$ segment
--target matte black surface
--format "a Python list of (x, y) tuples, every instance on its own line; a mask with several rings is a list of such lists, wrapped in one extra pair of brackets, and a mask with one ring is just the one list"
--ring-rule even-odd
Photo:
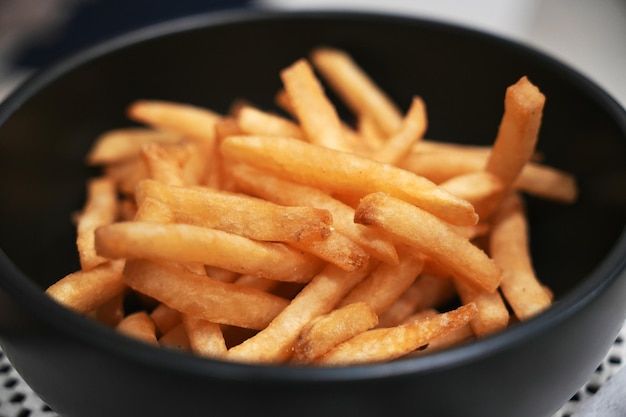
[[(626, 316), (625, 236), (626, 114), (610, 97), (575, 72), (536, 52), (477, 32), (421, 20), (368, 15), (305, 13), (286, 15), (221, 14), (201, 16), (153, 28), (104, 44), (40, 73), (0, 107), (0, 248), (0, 343), (14, 365), (36, 392), (64, 417), (105, 416), (288, 415), (437, 416), (551, 416), (589, 377), (612, 343)], [(331, 369), (250, 366), (204, 360), (138, 344), (61, 308), (44, 295), (43, 288), (78, 267), (71, 213), (82, 205), (87, 171), (82, 161), (94, 138), (104, 130), (129, 124), (123, 111), (133, 99), (148, 98), (183, 101), (225, 112), (234, 100), (242, 97), (269, 109), (280, 83), (278, 71), (323, 43), (346, 49), (405, 110), (414, 94), (422, 95), (429, 109), (429, 137), (450, 141), (489, 144), (493, 141), (501, 115), (505, 88), (525, 74), (548, 96), (539, 144), (548, 164), (570, 171), (580, 179), (581, 199), (572, 206), (530, 200), (532, 248), (539, 277), (554, 290), (558, 304), (537, 318), (480, 342), (426, 357), (373, 366)]]

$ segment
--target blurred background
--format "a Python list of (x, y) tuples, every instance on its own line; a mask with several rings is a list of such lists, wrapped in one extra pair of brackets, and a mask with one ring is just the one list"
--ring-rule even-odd
[(278, 10), (323, 9), (350, 9), (418, 16), (456, 23), (496, 34), (525, 43), (550, 54), (577, 69), (603, 87), (626, 107), (626, 0), (384, 0), (92, 0), (0, 0), (0, 101), (4, 97), (32, 73), (58, 59), (99, 41), (136, 28), (185, 15), (245, 7)]

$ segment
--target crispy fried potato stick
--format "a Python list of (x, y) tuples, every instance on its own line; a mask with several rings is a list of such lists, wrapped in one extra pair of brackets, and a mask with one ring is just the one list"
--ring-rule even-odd
[(477, 337), (483, 337), (494, 333), (507, 327), (510, 319), (510, 315), (499, 291), (487, 292), (481, 289), (477, 289), (459, 279), (455, 279), (455, 285), (459, 296), (462, 302), (466, 304), (472, 302), (476, 304), (477, 310), (477, 315), (470, 320), (470, 325), (474, 333)]
[(358, 334), (375, 327), (378, 322), (377, 316), (370, 306), (364, 302), (356, 302), (336, 309), (311, 321), (301, 332), (294, 347), (294, 352), (291, 362), (300, 365), (308, 364), (316, 358), (322, 355), (338, 344), (343, 342)]
[(515, 193), (511, 193), (504, 200), (494, 215), (490, 239), (490, 251), (493, 258), (503, 271), (502, 281), (500, 287), (503, 294), (518, 319), (525, 320), (548, 308), (551, 304), (551, 299), (544, 289), (534, 271), (528, 245), (528, 229), (524, 206), (521, 197)]
[(288, 300), (260, 291), (214, 280), (205, 276), (195, 274), (176, 264), (170, 263), (158, 263), (141, 260), (128, 260), (124, 272), (124, 280), (128, 286), (143, 294), (147, 295), (185, 314), (208, 321), (255, 329), (262, 329), (279, 313), (288, 305)]
[(319, 366), (343, 366), (386, 361), (404, 356), (427, 344), (432, 340), (467, 324), (476, 313), (476, 306), (471, 303), (452, 311), (417, 320), (413, 322), (389, 328), (379, 328), (366, 331), (338, 345), (312, 363)]
[(259, 168), (265, 169), (279, 176), (299, 183), (324, 189), (333, 192), (362, 196), (372, 192), (383, 191), (414, 204), (452, 224), (461, 225), (471, 225), (477, 223), (477, 216), (470, 203), (455, 196), (437, 186), (427, 179), (391, 165), (380, 163), (369, 159), (287, 138), (251, 136), (231, 136), (222, 142), (222, 151), (225, 156), (233, 160), (244, 162)]
[(251, 195), (255, 195), (278, 204), (289, 206), (307, 206), (320, 208), (328, 210), (332, 215), (334, 229), (347, 236), (366, 251), (373, 257), (385, 263), (398, 264), (398, 256), (394, 245), (390, 238), (379, 231), (354, 223), (354, 209), (317, 188), (306, 186), (282, 179), (265, 171), (242, 164), (238, 164), (231, 169), (231, 174), (235, 179), (238, 186), (241, 190)]
[(191, 351), (203, 357), (217, 358), (222, 357), (226, 354), (227, 350), (223, 334), (220, 325), (212, 322), (196, 318), (189, 315), (183, 315), (183, 324), (187, 334)]
[(402, 115), (397, 106), (388, 96), (354, 60), (344, 51), (335, 48), (321, 47), (313, 50), (311, 54), (311, 60), (324, 79), (351, 109), (358, 115), (366, 115), (374, 121), (385, 136), (391, 136), (399, 130), (402, 123)]
[(101, 165), (121, 162), (138, 156), (142, 146), (149, 143), (160, 143), (173, 144), (181, 141), (181, 136), (171, 132), (165, 132), (143, 127), (129, 127), (116, 129), (105, 132), (98, 137), (87, 155), (87, 162), (91, 165)]
[(158, 345), (154, 324), (147, 313), (144, 311), (138, 311), (127, 316), (116, 326), (116, 330), (122, 334), (153, 345)]
[(334, 265), (330, 264), (299, 292), (287, 307), (264, 329), (242, 343), (229, 349), (226, 358), (235, 361), (257, 363), (282, 363), (290, 359), (292, 352), (292, 348), (303, 328), (312, 320), (319, 316), (330, 312), (334, 307), (347, 292), (368, 274), (370, 268), (363, 268), (357, 271), (347, 272), (342, 270)]
[(250, 105), (245, 104), (238, 107), (235, 113), (235, 117), (237, 122), (244, 134), (267, 136), (271, 136), (292, 137), (298, 139), (303, 139), (304, 135), (299, 125), (292, 121), (279, 115), (267, 112)]
[(397, 239), (417, 251), (431, 257), (445, 266), (457, 277), (489, 292), (495, 291), (501, 280), (501, 271), (492, 260), (480, 249), (474, 245), (467, 239), (458, 234), (447, 224), (436, 217), (417, 207), (384, 193), (379, 192), (370, 194), (363, 198), (355, 214), (355, 222), (381, 228), (392, 234)]
[(139, 204), (146, 198), (152, 198), (162, 202), (174, 212), (176, 222), (196, 225), (213, 228), (247, 237), (256, 240), (282, 242), (308, 242), (326, 240), (330, 235), (333, 222), (332, 214), (328, 210), (301, 206), (283, 206), (242, 194), (235, 194), (216, 190), (205, 187), (192, 187), (170, 186), (153, 180), (146, 180), (139, 183), (136, 193), (136, 197)]
[(338, 306), (343, 306), (357, 302), (365, 302), (373, 309), (376, 314), (381, 314), (401, 296), (413, 283), (422, 270), (424, 263), (423, 259), (418, 255), (417, 256), (409, 251), (401, 250), (399, 252), (400, 256), (398, 265), (392, 265), (381, 263), (367, 277), (354, 287), (351, 291), (341, 302)]
[(96, 248), (99, 253), (110, 258), (141, 259), (187, 263), (196, 262), (219, 267), (245, 274), (251, 274), (272, 279), (297, 282), (307, 282), (322, 268), (322, 262), (311, 255), (305, 254), (281, 243), (255, 241), (247, 238), (213, 229), (183, 224), (163, 224), (144, 222), (119, 222), (99, 228), (96, 232)]
[(47, 288), (46, 293), (58, 302), (79, 313), (85, 314), (97, 308), (110, 300), (123, 293), (125, 286), (122, 277), (122, 270), (124, 266), (124, 261), (120, 260), (115, 260), (102, 263), (88, 270), (80, 270), (67, 275)]
[(323, 89), (308, 62), (304, 59), (300, 59), (280, 72), (280, 76), (302, 129), (307, 139), (312, 143), (328, 148), (349, 151), (341, 121), (333, 105), (325, 95)]
[(118, 215), (118, 205), (117, 194), (115, 183), (111, 178), (105, 177), (97, 177), (99, 178), (90, 179), (87, 184), (87, 200), (82, 211), (76, 217), (77, 236), (76, 241), (81, 267), (84, 270), (88, 270), (108, 260), (98, 255), (95, 250), (94, 235), (95, 230), (100, 226), (113, 223)]

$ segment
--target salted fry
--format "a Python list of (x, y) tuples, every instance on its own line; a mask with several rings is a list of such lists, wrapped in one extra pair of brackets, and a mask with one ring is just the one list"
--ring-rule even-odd
[(123, 292), (125, 287), (122, 277), (122, 270), (124, 266), (124, 262), (120, 260), (118, 261), (108, 261), (98, 265), (88, 270), (80, 270), (67, 275), (47, 288), (46, 293), (61, 304), (77, 312), (85, 314), (93, 310), (107, 302)]
[[(288, 300), (260, 291), (214, 280), (205, 276), (197, 275), (175, 264), (166, 264), (140, 260), (127, 261), (124, 273), (124, 280), (128, 286), (161, 302), (185, 314), (208, 321), (254, 329), (262, 329), (279, 313), (287, 306)], [(193, 297), (188, 296), (193, 293)]]
[(494, 215), (493, 224), (490, 236), (490, 252), (493, 258), (503, 271), (502, 281), (500, 287), (503, 294), (518, 319), (525, 320), (548, 308), (551, 304), (551, 298), (541, 284), (534, 271), (529, 251), (528, 228), (522, 199), (517, 193), (510, 193)]
[(460, 280), (455, 279), (455, 284), (459, 297), (464, 304), (472, 302), (477, 306), (477, 313), (470, 322), (474, 334), (478, 337), (483, 337), (502, 330), (507, 327), (510, 319), (510, 315), (502, 297), (499, 291), (489, 292), (476, 288)]
[(143, 222), (120, 222), (97, 229), (96, 234), (96, 248), (98, 253), (113, 259), (121, 258), (130, 259), (146, 259), (187, 263), (196, 262), (219, 267), (244, 274), (252, 274), (267, 278), (286, 281), (307, 282), (321, 269), (321, 262), (313, 257), (279, 243), (254, 241), (247, 238), (213, 229), (185, 224), (162, 224)]
[[(332, 215), (334, 229), (345, 235), (365, 250), (373, 257), (386, 263), (393, 264), (398, 264), (398, 256), (393, 243), (389, 237), (373, 229), (354, 223), (354, 209), (319, 189), (284, 180), (267, 172), (245, 165), (241, 164), (232, 168), (231, 173), (240, 189), (248, 194), (258, 196), (281, 205), (292, 206), (309, 206), (328, 210)], [(282, 190), (278, 194), (275, 190)]]
[(332, 214), (327, 210), (313, 207), (283, 206), (245, 195), (231, 193), (205, 188), (198, 188), (170, 186), (156, 181), (145, 180), (138, 185), (137, 198), (140, 204), (146, 198), (153, 198), (163, 202), (173, 211), (177, 222), (213, 228), (258, 240), (278, 242), (308, 242), (326, 240), (330, 235), (333, 222)]
[(100, 305), (91, 313), (93, 317), (96, 321), (109, 327), (114, 328), (125, 316), (124, 299), (125, 301), (126, 291), (122, 291), (111, 299)]
[(81, 267), (84, 270), (90, 269), (102, 263), (107, 261), (107, 259), (98, 255), (95, 250), (94, 235), (94, 231), (100, 226), (113, 223), (116, 219), (118, 212), (118, 203), (115, 183), (112, 179), (105, 177), (99, 177), (90, 180), (87, 185), (87, 200), (83, 209), (76, 218), (77, 237), (76, 241)]
[(460, 307), (455, 310), (394, 327), (373, 329), (359, 334), (335, 347), (314, 361), (315, 366), (343, 366), (367, 363), (373, 363), (395, 359), (406, 355), (427, 344), (432, 340), (448, 332), (459, 328), (467, 324), (476, 313), (476, 306), (471, 303)]
[(121, 128), (105, 132), (97, 138), (87, 156), (87, 162), (92, 165), (101, 165), (121, 162), (138, 156), (143, 145), (150, 143), (166, 143), (171, 144), (178, 143), (181, 139), (180, 135), (169, 132), (165, 132), (143, 127), (130, 127), (126, 128)]
[(212, 322), (196, 318), (188, 315), (183, 315), (183, 323), (188, 339), (190, 348), (194, 353), (204, 357), (209, 357), (216, 358), (224, 356), (227, 350), (223, 334), (220, 325)]
[(400, 251), (399, 265), (380, 264), (363, 280), (358, 284), (351, 291), (341, 302), (338, 306), (343, 306), (357, 302), (364, 302), (368, 304), (376, 314), (381, 314), (407, 290), (411, 286), (422, 270), (424, 262), (422, 258), (413, 254), (408, 251)]
[(310, 142), (321, 146), (339, 150), (349, 151), (341, 121), (333, 105), (325, 95), (323, 89), (308, 62), (304, 59), (300, 59), (290, 66), (281, 71), (280, 76), (305, 136)]
[(311, 54), (311, 61), (324, 78), (351, 109), (358, 115), (366, 115), (373, 119), (385, 136), (391, 136), (399, 130), (402, 123), (402, 115), (397, 106), (388, 96), (352, 58), (349, 54), (336, 48), (326, 47), (320, 47), (313, 50)]
[(235, 116), (237, 122), (240, 128), (245, 134), (267, 136), (273, 136), (290, 137), (299, 139), (303, 139), (304, 135), (300, 126), (296, 123), (288, 119), (278, 115), (264, 111), (250, 105), (243, 105), (237, 108)]
[(291, 362), (300, 365), (309, 363), (335, 346), (358, 334), (375, 327), (378, 322), (377, 316), (370, 306), (364, 302), (356, 302), (336, 309), (329, 313), (312, 320), (307, 327), (302, 330), (294, 347), (294, 352)]
[(504, 103), (504, 112), (498, 132), (486, 165), (485, 170), (494, 174), (499, 177), (505, 188), (510, 187), (518, 176), (524, 166), (534, 154), (540, 128), (545, 98), (538, 88), (531, 83), (527, 77), (522, 77), (518, 82), (507, 88)]
[(158, 334), (162, 335), (166, 333), (176, 326), (180, 323), (182, 319), (181, 315), (179, 311), (172, 308), (165, 304), (161, 303), (149, 313), (150, 317), (155, 324), (156, 329)]
[(310, 321), (319, 316), (330, 312), (352, 287), (365, 277), (369, 271), (368, 267), (348, 273), (330, 263), (324, 270), (317, 275), (303, 290), (298, 293), (288, 306), (284, 308), (268, 326), (255, 335), (240, 344), (229, 349), (226, 358), (237, 361), (256, 363), (279, 363), (288, 360), (292, 354), (291, 350), (301, 331)]
[(368, 254), (357, 244), (345, 235), (338, 231), (334, 231), (324, 240), (305, 242), (289, 242), (288, 244), (306, 253), (309, 253), (321, 259), (337, 266), (346, 271), (353, 271), (363, 267), (368, 264), (370, 258)]
[(477, 216), (471, 204), (438, 187), (429, 180), (393, 166), (353, 155), (287, 138), (250, 136), (235, 136), (225, 139), (222, 145), (222, 151), (225, 156), (271, 172), (282, 177), (305, 185), (314, 186), (334, 192), (363, 196), (372, 192), (383, 191), (414, 204), (452, 224), (468, 225), (477, 223)]
[(180, 322), (166, 333), (162, 337), (158, 339), (160, 345), (167, 348), (181, 350), (186, 351), (190, 350), (190, 343), (185, 327), (182, 322)]
[(423, 100), (419, 97), (414, 97), (411, 105), (398, 131), (391, 136), (384, 144), (373, 153), (374, 159), (384, 163), (393, 164), (397, 164), (409, 151), (415, 144), (423, 138), (427, 128), (427, 119), (426, 108)]
[(158, 345), (154, 324), (147, 313), (144, 311), (139, 311), (126, 316), (116, 327), (117, 331), (125, 335), (149, 344)]
[(395, 238), (418, 251), (442, 263), (461, 279), (488, 292), (495, 291), (501, 280), (501, 271), (487, 255), (468, 240), (459, 235), (450, 227), (436, 217), (417, 207), (383, 193), (373, 193), (363, 198), (355, 214), (355, 222), (381, 228), (392, 234)]
[(488, 217), (493, 211), (501, 199), (504, 187), (499, 177), (485, 171), (478, 171), (453, 177), (439, 184), (439, 186), (445, 189), (451, 193), (471, 203), (480, 219)]
[(149, 173), (146, 165), (142, 158), (138, 156), (138, 157), (109, 165), (104, 168), (104, 175), (115, 181), (118, 190), (123, 194), (127, 196), (131, 196), (134, 194), (137, 183), (144, 179), (149, 178)]

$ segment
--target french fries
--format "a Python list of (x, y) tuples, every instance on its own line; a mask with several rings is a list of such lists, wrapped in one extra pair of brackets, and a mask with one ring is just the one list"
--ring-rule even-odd
[[(188, 103), (138, 99), (126, 109), (129, 119), (144, 126), (115, 129), (97, 136), (86, 162), (102, 172), (88, 181), (85, 205), (75, 216), (79, 268), (48, 287), (46, 293), (61, 304), (139, 341), (208, 358), (249, 363), (319, 367), (360, 365), (419, 356), (501, 332), (512, 323), (532, 318), (551, 306), (553, 294), (533, 271), (523, 193), (565, 204), (575, 200), (578, 192), (574, 176), (543, 164), (536, 147), (546, 97), (524, 76), (505, 91), (504, 110), (493, 146), (464, 145), (427, 138), (428, 117), (424, 100), (415, 91), (405, 113), (345, 51), (321, 46), (278, 73), (282, 86), (273, 99), (286, 115), (256, 107), (237, 97), (226, 115)], [(354, 115), (352, 123), (342, 120), (325, 88), (330, 88)]]

